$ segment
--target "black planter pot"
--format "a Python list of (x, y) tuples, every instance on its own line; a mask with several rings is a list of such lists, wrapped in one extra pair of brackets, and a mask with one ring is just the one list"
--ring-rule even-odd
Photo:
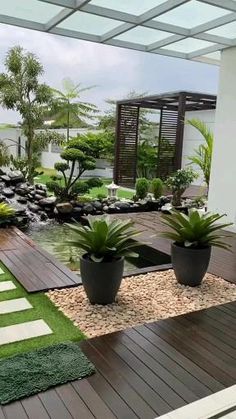
[(80, 260), (80, 269), (82, 282), (86, 293), (91, 304), (100, 304), (104, 305), (109, 304), (114, 302), (122, 280), (124, 267), (124, 258), (120, 258), (111, 262), (94, 262), (88, 259), (87, 255), (84, 255)]
[(203, 278), (207, 270), (209, 264), (211, 253), (211, 246), (205, 248), (199, 249), (187, 248), (179, 246), (173, 243), (171, 249), (172, 263), (176, 278), (179, 283), (185, 285), (192, 286), (192, 287), (200, 285)]

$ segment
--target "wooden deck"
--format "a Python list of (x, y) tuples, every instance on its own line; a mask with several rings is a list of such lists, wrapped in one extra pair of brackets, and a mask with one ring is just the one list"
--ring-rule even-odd
[(59, 386), (39, 394), (5, 406), (0, 407), (0, 419), (80, 419), (152, 419), (175, 409), (228, 387), (236, 383), (236, 303), (229, 303), (224, 305), (140, 326), (120, 332), (95, 338), (82, 342), (81, 347), (88, 357), (95, 365), (97, 372), (91, 377)]
[(70, 287), (80, 284), (81, 282), (80, 278), (50, 254), (44, 250), (23, 233), (15, 227), (11, 229), (0, 229), (0, 259), (12, 273), (28, 292), (45, 291), (49, 289)]

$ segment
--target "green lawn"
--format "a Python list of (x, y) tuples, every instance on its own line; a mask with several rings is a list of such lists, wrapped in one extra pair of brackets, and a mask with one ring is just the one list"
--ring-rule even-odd
[(56, 307), (44, 293), (38, 293), (28, 294), (24, 289), (2, 263), (0, 263), (0, 267), (4, 270), (5, 274), (0, 275), (0, 281), (9, 280), (13, 281), (17, 288), (13, 290), (2, 292), (0, 294), (0, 301), (24, 297), (30, 302), (33, 307), (30, 309), (8, 314), (0, 314), (0, 325), (2, 327), (34, 320), (42, 319), (46, 322), (53, 332), (51, 335), (38, 337), (10, 344), (0, 345), (0, 358), (32, 350), (38, 348), (45, 347), (49, 345), (67, 341), (78, 341), (84, 339), (85, 337), (81, 331), (60, 311)]
[[(49, 176), (56, 175), (57, 172), (53, 169), (39, 168), (38, 171), (44, 171), (44, 174), (35, 179), (35, 183), (40, 183), (45, 184), (49, 181), (51, 180)], [(104, 184), (102, 187), (98, 188), (94, 188), (90, 190), (89, 194), (92, 198), (96, 198), (98, 194), (108, 195), (107, 194), (107, 189), (105, 185), (111, 183), (111, 179), (104, 179)], [(121, 187), (118, 191), (118, 194), (117, 194), (119, 198), (125, 198), (130, 199), (134, 196), (134, 192), (125, 190)]]

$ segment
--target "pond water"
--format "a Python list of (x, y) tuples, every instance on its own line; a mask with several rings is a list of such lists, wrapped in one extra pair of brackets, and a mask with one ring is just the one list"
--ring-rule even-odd
[[(80, 269), (80, 265), (79, 260), (84, 251), (80, 249), (71, 247), (66, 244), (66, 241), (76, 239), (77, 235), (65, 225), (54, 222), (50, 224), (38, 223), (33, 223), (27, 232), (27, 235), (44, 249), (53, 255), (70, 269), (79, 273)], [(137, 269), (144, 268), (151, 266), (170, 263), (170, 257), (160, 252), (155, 251), (147, 246), (141, 246), (135, 250), (139, 254), (139, 258), (129, 258), (125, 260), (125, 273), (128, 273)]]

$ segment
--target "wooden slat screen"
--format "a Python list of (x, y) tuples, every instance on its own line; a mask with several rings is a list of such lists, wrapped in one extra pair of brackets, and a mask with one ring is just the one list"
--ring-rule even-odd
[(123, 105), (119, 105), (117, 111), (117, 122), (116, 145), (116, 156), (114, 172), (114, 176), (115, 182), (119, 185), (127, 187), (132, 187), (135, 185), (136, 177), (137, 151), (138, 133), (139, 111), (139, 107)]
[(157, 164), (157, 176), (165, 179), (175, 171), (178, 169), (175, 162), (176, 148), (176, 138), (178, 123), (178, 111), (172, 110), (162, 109), (161, 114), (160, 124), (159, 139), (158, 153)]

